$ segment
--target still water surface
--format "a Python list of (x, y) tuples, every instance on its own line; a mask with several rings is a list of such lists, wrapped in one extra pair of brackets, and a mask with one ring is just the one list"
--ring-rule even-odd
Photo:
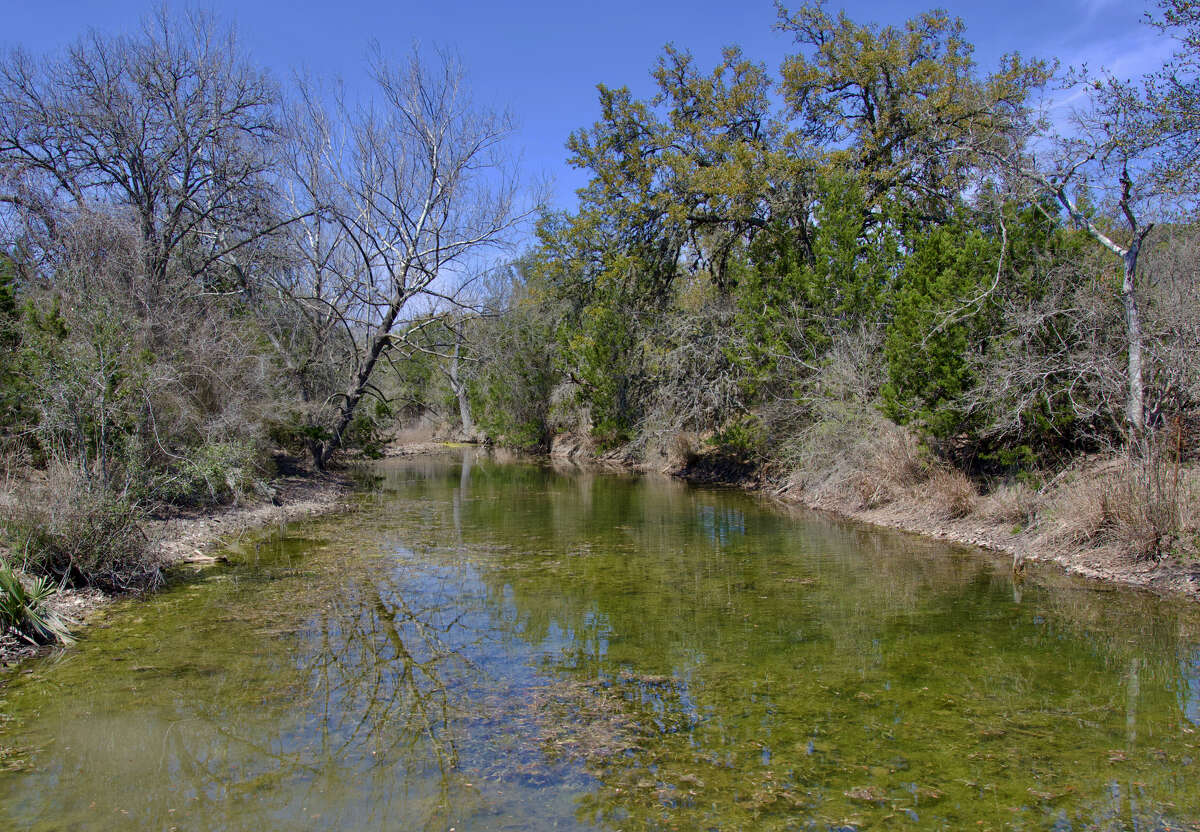
[(1015, 589), (1001, 565), (973, 552), (809, 515), (788, 515), (747, 494), (689, 487), (678, 482), (501, 463), (469, 453), (382, 463), (377, 484), (355, 511), (258, 535), (231, 548), (231, 565), (183, 579), (148, 601), (119, 604), (71, 652), (24, 667), (0, 686), (0, 829), (363, 830), (722, 829), (1200, 829), (1200, 616), (1194, 606), (1092, 587), (1056, 575), (1038, 575)]

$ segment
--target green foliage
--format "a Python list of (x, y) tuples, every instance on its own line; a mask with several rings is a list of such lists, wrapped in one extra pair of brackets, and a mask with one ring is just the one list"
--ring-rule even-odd
[(796, 147), (815, 146), (821, 149), (823, 164), (859, 177), (870, 210), (899, 219), (904, 229), (947, 218), (972, 181), (979, 137), (1001, 136), (1021, 122), (1031, 93), (1049, 80), (1050, 67), (1043, 61), (1025, 61), (1015, 53), (1003, 57), (999, 70), (983, 76), (978, 72), (963, 22), (941, 9), (920, 14), (898, 27), (856, 23), (843, 12), (832, 16), (820, 2), (807, 2), (792, 14), (780, 7), (779, 29), (792, 34), (800, 51), (783, 60), (780, 87), (793, 119), (789, 142)]
[(888, 368), (888, 382), (881, 391), (886, 415), (902, 424), (915, 423), (937, 438), (947, 439), (970, 427), (961, 400), (976, 380), (968, 364), (967, 351), (980, 347), (981, 335), (988, 331), (989, 319), (995, 320), (989, 288), (995, 277), (999, 251), (998, 241), (958, 224), (936, 228), (918, 240), (899, 278), (894, 316), (889, 326), (884, 355)]
[(375, 398), (371, 407), (360, 407), (347, 427), (342, 444), (343, 448), (358, 450), (366, 459), (378, 459), (384, 457), (383, 448), (391, 438), (390, 427), (394, 420), (394, 414), (389, 404), (381, 398)]
[(566, 339), (565, 350), (574, 363), (573, 379), (580, 387), (579, 395), (590, 411), (594, 436), (603, 447), (611, 447), (628, 438), (635, 423), (636, 415), (633, 389), (641, 368), (641, 345), (632, 317), (611, 306), (597, 304), (587, 308), (581, 317), (578, 329), (561, 334)]
[(762, 462), (766, 451), (766, 439), (761, 421), (753, 416), (745, 416), (734, 420), (724, 426), (709, 439), (708, 444), (722, 456), (737, 462), (746, 463)]
[(550, 415), (552, 394), (559, 378), (555, 368), (556, 348), (553, 323), (545, 315), (545, 299), (540, 291), (527, 291), (500, 320), (491, 321), (481, 328), (481, 351), (485, 349), (489, 360), (482, 361), (470, 385), (470, 401), (478, 423), (487, 435), (503, 445), (525, 450), (542, 450), (548, 447), (551, 437)]
[(319, 442), (329, 440), (330, 431), (325, 427), (305, 423), (304, 416), (296, 411), (268, 420), (265, 425), (266, 435), (271, 443), (289, 452), (298, 453), (307, 451), (310, 442)]
[(28, 388), (22, 377), (23, 354), (21, 348), (21, 316), (18, 298), (15, 263), (8, 257), (0, 253), (0, 439), (18, 431), (28, 418), (27, 410)]
[(257, 449), (246, 442), (208, 442), (186, 450), (186, 455), (173, 461), (169, 469), (156, 475), (149, 496), (161, 501), (179, 505), (218, 505), (238, 500), (251, 491), (261, 474)]
[(390, 361), (389, 390), (396, 404), (397, 415), (409, 418), (417, 418), (427, 403), (430, 390), (438, 384), (437, 358), (427, 353), (414, 352)]
[(854, 178), (830, 173), (820, 179), (812, 226), (802, 240), (798, 231), (779, 222), (756, 237), (749, 251), (751, 260), (740, 278), (736, 295), (738, 309), (737, 326), (748, 335), (745, 358), (761, 380), (774, 378), (791, 369), (785, 364), (811, 363), (827, 350), (835, 337), (851, 329), (880, 320), (889, 306), (892, 276), (899, 254), (897, 240), (883, 227), (865, 227), (868, 211), (863, 192)]
[(49, 608), (49, 602), (56, 593), (56, 586), (46, 575), (23, 579), (7, 565), (0, 563), (0, 628), (11, 628), (31, 643), (46, 643), (53, 642), (70, 643), (74, 641), (65, 622)]
[[(599, 86), (601, 117), (591, 128), (577, 131), (569, 137), (570, 163), (590, 171), (593, 178), (581, 192), (584, 207), (580, 215), (605, 226), (605, 248), (611, 255), (609, 274), (633, 288), (638, 297), (664, 297), (677, 274), (676, 264), (685, 247), (698, 264), (704, 264), (723, 288), (732, 282), (727, 266), (743, 235), (764, 222), (763, 196), (782, 173), (777, 169), (778, 126), (770, 115), (771, 80), (764, 66), (746, 58), (737, 47), (726, 48), (711, 73), (700, 72), (691, 54), (668, 45), (653, 71), (658, 91), (650, 101), (635, 100), (628, 89)], [(624, 269), (610, 268), (623, 258), (632, 258)]]
[[(1101, 320), (1087, 321), (1095, 309), (1088, 287), (1096, 282), (1088, 273), (1082, 234), (1062, 228), (1043, 205), (1005, 205), (1003, 227), (992, 215), (962, 210), (955, 220), (912, 238), (912, 251), (897, 282), (893, 317), (888, 326), (884, 351), (888, 379), (880, 391), (884, 413), (899, 423), (915, 425), (942, 444), (943, 448), (1013, 473), (1036, 465), (1059, 462), (1103, 432), (1103, 407), (1093, 386), (1078, 384), (1081, 364), (1108, 359), (1084, 352), (1084, 345), (1097, 337), (1088, 327), (1109, 327)], [(1079, 356), (1064, 357), (1063, 350), (1080, 349)]]
[(36, 391), (34, 409), (28, 431), (38, 459), (76, 459), (86, 469), (95, 470), (102, 480), (113, 485), (127, 480), (130, 473), (126, 461), (138, 467), (141, 461), (129, 459), (129, 452), (138, 444), (135, 438), (145, 421), (147, 377), (154, 357), (137, 344), (137, 325), (109, 298), (101, 295), (86, 302), (71, 297), (71, 306), (65, 306), (61, 294), (29, 300), (26, 306), (26, 325), (22, 339), (27, 383)]

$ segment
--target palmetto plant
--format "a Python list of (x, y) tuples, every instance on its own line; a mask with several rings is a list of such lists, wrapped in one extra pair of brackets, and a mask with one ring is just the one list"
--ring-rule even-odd
[(0, 626), (11, 627), (23, 638), (32, 643), (47, 643), (55, 641), (69, 644), (74, 641), (65, 622), (48, 608), (47, 602), (56, 590), (54, 582), (47, 576), (30, 577), (24, 581), (9, 567), (0, 565)]

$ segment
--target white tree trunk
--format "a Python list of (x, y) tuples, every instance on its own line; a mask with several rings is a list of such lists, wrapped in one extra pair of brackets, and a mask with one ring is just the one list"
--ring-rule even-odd
[(449, 371), (449, 378), (452, 389), (458, 401), (462, 431), (465, 437), (470, 438), (475, 436), (475, 428), (471, 413), (466, 384), (461, 381), (459, 373), (460, 359), (461, 333), (457, 338)]
[(1136, 277), (1137, 261), (1140, 245), (1136, 241), (1123, 256), (1124, 272), (1121, 294), (1126, 328), (1128, 356), (1127, 361), (1128, 384), (1125, 411), (1132, 442), (1137, 443), (1144, 434), (1145, 422), (1142, 346), (1142, 333), (1139, 307), (1136, 295)]

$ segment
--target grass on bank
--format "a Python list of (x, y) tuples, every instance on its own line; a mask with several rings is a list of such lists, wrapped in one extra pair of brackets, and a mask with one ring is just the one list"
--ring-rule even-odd
[(117, 489), (79, 466), (52, 459), (42, 470), (9, 459), (0, 496), (0, 631), (9, 630), (24, 640), (39, 643), (71, 640), (65, 622), (53, 613), (52, 599), (60, 589), (96, 588), (109, 593), (140, 592), (156, 588), (163, 582), (163, 560), (142, 528), (154, 510), (235, 503), (260, 486), (265, 471), (249, 448), (231, 443), (204, 445), (179, 458), (173, 469)]
[(982, 483), (935, 457), (909, 430), (886, 422), (866, 434), (822, 470), (795, 471), (790, 480), (791, 491), (804, 493), (809, 500), (853, 513), (900, 504), (935, 523), (970, 520), (1025, 539), (1033, 546), (1050, 551), (1109, 549), (1142, 561), (1174, 556), (1189, 560), (1200, 557), (1200, 468), (1160, 449), (1141, 460), (1121, 453), (1080, 457), (1063, 470)]

